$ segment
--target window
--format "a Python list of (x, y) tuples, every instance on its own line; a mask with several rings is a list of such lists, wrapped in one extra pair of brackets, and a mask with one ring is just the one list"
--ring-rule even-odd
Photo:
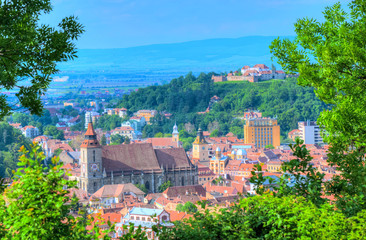
[(93, 150), (93, 162), (95, 162), (95, 150)]
[(136, 220), (140, 220), (140, 217), (136, 217)]
[(146, 221), (145, 217), (142, 217), (142, 221)]
[(134, 220), (134, 216), (131, 216), (131, 220)]

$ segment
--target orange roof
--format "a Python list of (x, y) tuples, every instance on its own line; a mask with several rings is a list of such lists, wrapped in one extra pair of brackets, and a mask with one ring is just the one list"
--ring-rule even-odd
[(86, 130), (85, 136), (91, 136), (96, 135), (95, 131), (94, 130), (92, 122), (89, 122), (88, 125), (87, 132)]

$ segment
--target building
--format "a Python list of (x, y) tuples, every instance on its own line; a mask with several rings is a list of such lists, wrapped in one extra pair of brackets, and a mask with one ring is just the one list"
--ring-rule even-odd
[(272, 69), (271, 69), (264, 64), (257, 64), (252, 67), (248, 66), (244, 66), (241, 70), (242, 75), (245, 76), (250, 77), (248, 76), (257, 77), (257, 80), (261, 81), (273, 79), (284, 79), (286, 78), (286, 74), (282, 71), (277, 71), (274, 65), (272, 65)]
[(177, 125), (175, 124), (173, 128), (172, 137), (156, 138), (149, 138), (145, 141), (148, 143), (151, 143), (154, 149), (174, 148), (180, 148), (182, 147), (182, 143), (179, 140), (179, 134)]
[(80, 188), (92, 194), (105, 185), (122, 184), (130, 183), (135, 184), (143, 184), (149, 192), (156, 192), (159, 186), (165, 182), (170, 181), (175, 186), (193, 185), (198, 183), (197, 169), (189, 160), (183, 148), (153, 149), (152, 145), (147, 143), (135, 144), (101, 146), (98, 141), (92, 123), (88, 123), (88, 128), (85, 134), (85, 138), (80, 148), (81, 155), (80, 159), (81, 167), (80, 177), (78, 177), (78, 184)]
[(288, 133), (288, 138), (294, 141), (297, 139), (295, 138), (300, 138), (301, 136), (301, 131), (299, 129), (295, 129), (291, 131)]
[(144, 117), (147, 123), (150, 123), (150, 119), (156, 116), (157, 115), (157, 111), (155, 110), (139, 110), (136, 114), (136, 116), (140, 117)]
[(209, 158), (209, 145), (206, 141), (203, 135), (203, 133), (201, 129), (199, 129), (197, 133), (197, 136), (195, 140), (192, 144), (192, 161), (196, 163), (199, 162), (204, 165), (209, 166), (210, 159)]
[[(162, 209), (155, 209), (135, 207), (129, 211), (126, 215), (122, 217), (121, 222), (115, 225), (115, 231), (116, 233), (114, 237), (117, 238), (121, 237), (125, 234), (129, 233), (129, 228), (132, 223), (135, 229), (141, 226), (142, 230), (147, 233), (146, 234), (147, 239), (157, 239), (156, 233), (153, 231), (152, 227), (157, 224), (160, 224), (167, 227), (171, 227), (174, 225), (170, 221), (170, 214), (166, 211)], [(126, 224), (127, 229), (122, 228)]]
[(88, 123), (91, 121), (94, 123), (92, 124), (96, 124), (96, 122), (99, 116), (100, 116), (98, 112), (94, 112), (92, 111), (90, 112), (86, 112), (85, 115), (85, 126), (86, 130), (88, 127)]
[(39, 129), (36, 127), (28, 125), (29, 126), (26, 126), (22, 128), (21, 129), (23, 135), (28, 138), (32, 138), (32, 139), (38, 136), (39, 136)]
[(221, 154), (221, 150), (218, 146), (216, 149), (215, 156), (211, 158), (210, 163), (210, 168), (213, 172), (214, 174), (219, 175), (224, 175), (225, 171), (225, 167), (228, 162), (228, 157)]
[(127, 196), (132, 196), (139, 199), (141, 201), (143, 201), (145, 193), (138, 188), (134, 185), (130, 183), (126, 183), (128, 184), (105, 185), (102, 187), (91, 196), (90, 200), (92, 205), (110, 206), (112, 204), (122, 203)]
[(280, 146), (280, 127), (277, 122), (277, 119), (269, 118), (251, 118), (246, 119), (244, 127), (244, 144), (253, 144), (257, 148), (263, 148), (268, 145), (272, 145), (276, 148)]
[(298, 128), (300, 131), (300, 137), (304, 142), (304, 144), (323, 144), (323, 140), (321, 134), (321, 130), (317, 124), (316, 125), (316, 121), (308, 121), (310, 120), (303, 122), (298, 122)]
[(253, 118), (260, 118), (262, 117), (262, 113), (258, 111), (246, 111), (248, 112), (244, 112), (244, 119)]
[(116, 128), (112, 131), (112, 135), (117, 135), (117, 134), (122, 136), (127, 137), (130, 139), (135, 139), (134, 129), (132, 127), (125, 126)]

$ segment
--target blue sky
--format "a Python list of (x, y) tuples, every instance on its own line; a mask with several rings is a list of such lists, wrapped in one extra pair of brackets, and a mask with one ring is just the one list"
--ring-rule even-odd
[(53, 0), (54, 11), (50, 14), (42, 17), (42, 21), (55, 25), (59, 21), (65, 16), (74, 15), (78, 16), (81, 23), (85, 25), (86, 31), (77, 44), (79, 48), (119, 48), (152, 44), (180, 42), (214, 38), (233, 38), (256, 35), (267, 36), (285, 36), (294, 35), (293, 23), (299, 18), (307, 16), (320, 19), (325, 6), (333, 4), (334, 0), (207, 0)]

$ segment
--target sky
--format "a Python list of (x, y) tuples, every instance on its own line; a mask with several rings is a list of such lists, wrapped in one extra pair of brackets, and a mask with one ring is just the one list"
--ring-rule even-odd
[(72, 15), (78, 16), (79, 20), (85, 27), (86, 31), (77, 43), (78, 48), (87, 49), (121, 48), (153, 44), (172, 43), (215, 38), (235, 38), (247, 36), (294, 36), (294, 24), (298, 18), (309, 17), (321, 19), (323, 8), (337, 2), (332, 0), (52, 0), (54, 10), (41, 18), (42, 22), (55, 26), (64, 17)]

